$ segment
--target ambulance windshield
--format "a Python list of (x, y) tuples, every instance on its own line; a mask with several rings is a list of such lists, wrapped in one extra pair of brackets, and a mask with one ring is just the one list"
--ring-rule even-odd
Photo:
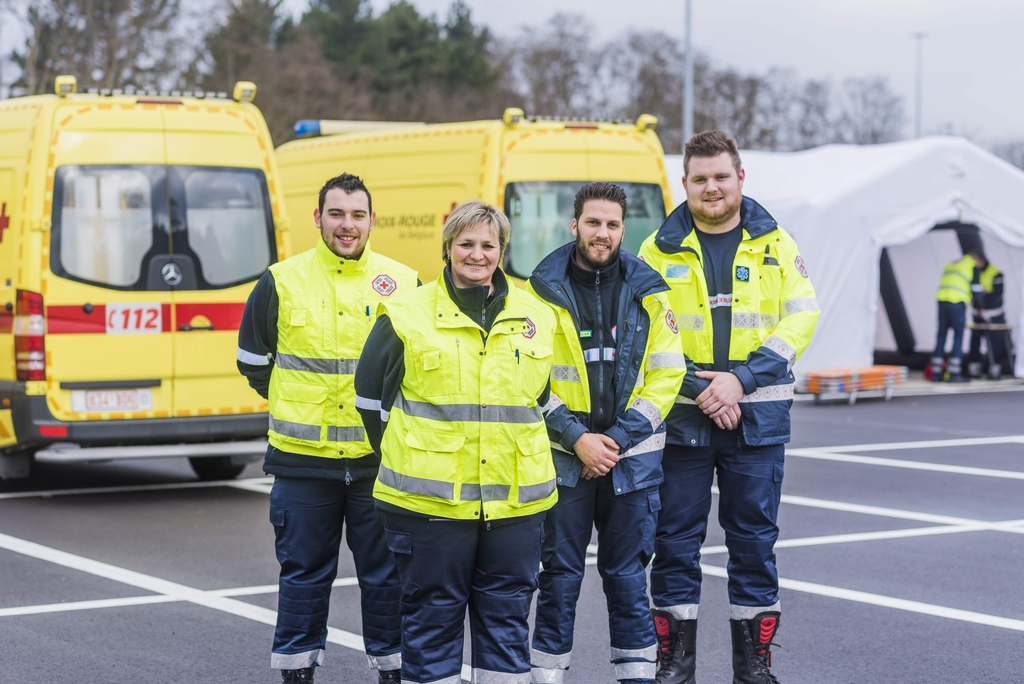
[[(532, 181), (508, 184), (505, 195), (505, 211), (511, 221), (512, 230), (507, 259), (507, 269), (510, 274), (522, 278), (528, 277), (542, 258), (558, 247), (572, 241), (570, 225), (574, 217), (573, 203), (576, 193), (586, 181)], [(635, 254), (646, 237), (659, 228), (666, 216), (661, 186), (654, 184), (615, 182), (626, 191), (628, 205), (622, 249)]]

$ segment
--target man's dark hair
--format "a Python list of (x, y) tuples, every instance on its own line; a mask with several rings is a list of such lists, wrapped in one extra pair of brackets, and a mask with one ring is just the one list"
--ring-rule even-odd
[(351, 194), (358, 191), (362, 191), (366, 194), (368, 202), (368, 209), (372, 213), (372, 196), (360, 177), (350, 174), (344, 173), (327, 181), (319, 193), (319, 210), (322, 214), (327, 193), (333, 189), (341, 189), (347, 194)]
[(585, 203), (591, 200), (605, 200), (617, 203), (621, 206), (623, 219), (625, 219), (627, 208), (627, 197), (625, 192), (620, 186), (607, 182), (592, 182), (583, 185), (577, 193), (574, 202), (574, 216), (577, 221), (580, 219)]
[(723, 153), (727, 153), (732, 157), (734, 169), (739, 173), (741, 166), (741, 161), (736, 141), (723, 130), (714, 129), (695, 134), (686, 144), (684, 148), (684, 174), (688, 175), (690, 159), (694, 157), (705, 158), (715, 157)]

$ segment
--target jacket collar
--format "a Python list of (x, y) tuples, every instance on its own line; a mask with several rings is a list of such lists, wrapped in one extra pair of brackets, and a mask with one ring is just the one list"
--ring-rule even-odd
[[(657, 248), (665, 254), (674, 254), (683, 251), (683, 240), (695, 230), (693, 218), (686, 201), (669, 215), (658, 231), (655, 241)], [(740, 210), (740, 225), (744, 232), (744, 239), (757, 239), (777, 229), (778, 225), (774, 218), (756, 201), (744, 195)]]
[(321, 237), (316, 246), (316, 254), (318, 262), (331, 274), (340, 268), (344, 275), (364, 273), (368, 269), (373, 253), (368, 240), (359, 259), (346, 259), (334, 254)]
[[(570, 308), (565, 294), (570, 287), (569, 280), (570, 261), (573, 257), (575, 243), (569, 243), (558, 248), (542, 260), (535, 269), (530, 279), (537, 294), (546, 300), (563, 308)], [(631, 288), (637, 298), (642, 298), (658, 292), (667, 291), (668, 287), (659, 274), (633, 255), (622, 250), (617, 261), (620, 276), (625, 284)]]

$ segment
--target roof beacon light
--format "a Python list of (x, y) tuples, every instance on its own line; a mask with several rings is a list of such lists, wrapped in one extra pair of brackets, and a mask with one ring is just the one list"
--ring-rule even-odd
[(519, 108), (511, 107), (504, 110), (502, 118), (503, 123), (508, 126), (513, 126), (518, 124), (524, 117), (524, 111)]
[(252, 102), (256, 95), (257, 87), (253, 82), (247, 81), (238, 81), (234, 87), (232, 97), (235, 101), (242, 102)]
[(294, 134), (298, 137), (307, 137), (320, 135), (320, 124), (319, 120), (298, 120), (294, 126)]
[(638, 131), (643, 132), (650, 130), (654, 130), (658, 122), (657, 117), (649, 114), (641, 114), (636, 121), (636, 127)]
[(61, 97), (65, 97), (66, 95), (76, 93), (77, 89), (77, 80), (75, 76), (71, 75), (60, 75), (55, 78), (55, 93)]

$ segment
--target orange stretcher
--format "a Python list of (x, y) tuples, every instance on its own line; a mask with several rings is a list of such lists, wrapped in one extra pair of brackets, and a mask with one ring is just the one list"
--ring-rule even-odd
[(846, 398), (849, 404), (854, 404), (862, 392), (879, 392), (886, 401), (890, 400), (896, 387), (905, 382), (908, 376), (908, 368), (904, 366), (895, 366), (878, 365), (859, 368), (832, 369), (808, 372), (804, 379), (801, 390), (805, 393), (814, 395), (816, 404), (824, 398)]

